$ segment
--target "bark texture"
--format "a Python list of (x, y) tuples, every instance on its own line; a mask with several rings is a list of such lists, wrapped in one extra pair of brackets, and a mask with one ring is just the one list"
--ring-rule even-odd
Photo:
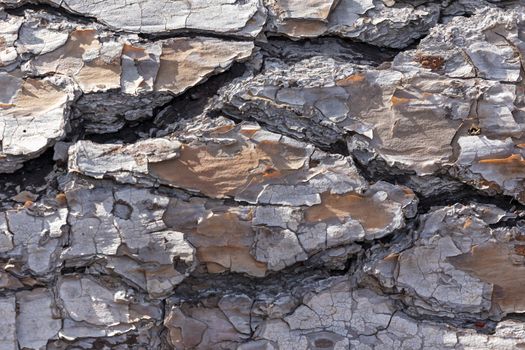
[(525, 52), (525, 2), (508, 0), (53, 0), (1, 0), (0, 11), (0, 350), (158, 349), (319, 350), (364, 349), (517, 349), (525, 347)]

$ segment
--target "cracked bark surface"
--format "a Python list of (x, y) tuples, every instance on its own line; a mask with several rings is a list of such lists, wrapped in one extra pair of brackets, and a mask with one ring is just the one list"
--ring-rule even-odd
[(518, 349), (524, 347), (525, 218), (525, 5), (522, 1), (420, 0), (250, 0), (176, 1), (4, 0), (0, 2), (0, 316), (0, 350), (157, 349), (305, 349)]

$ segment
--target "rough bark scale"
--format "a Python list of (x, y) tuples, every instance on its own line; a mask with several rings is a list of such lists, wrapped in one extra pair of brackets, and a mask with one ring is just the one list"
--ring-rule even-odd
[(313, 349), (515, 349), (524, 347), (525, 217), (525, 5), (522, 1), (426, 0), (170, 0), (3, 0), (0, 9), (0, 350), (147, 349)]

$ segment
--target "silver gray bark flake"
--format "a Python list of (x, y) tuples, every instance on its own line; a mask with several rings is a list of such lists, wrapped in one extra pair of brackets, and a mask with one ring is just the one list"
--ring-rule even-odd
[[(261, 30), (266, 17), (265, 10), (260, 0), (235, 1), (225, 0), (204, 1), (200, 0), (182, 1), (166, 1), (144, 0), (100, 2), (89, 0), (45, 0), (40, 2), (62, 8), (72, 13), (87, 17), (91, 17), (113, 29), (139, 33), (156, 33), (180, 31), (207, 31), (211, 33), (216, 33), (252, 37), (256, 36)], [(2, 3), (13, 4), (27, 3), (23, 0), (7, 0)]]
[(525, 86), (523, 82), (525, 5), (519, 1), (291, 0), (198, 0), (178, 1), (2, 0), (0, 12), (0, 350), (160, 349), (241, 350), (518, 349), (524, 347), (525, 224)]
[(397, 48), (404, 48), (424, 34), (437, 23), (440, 11), (439, 5), (434, 3), (414, 5), (402, 2), (389, 7), (389, 1), (357, 0), (325, 1), (268, 0), (267, 4), (271, 14), (269, 24), (270, 31), (296, 38), (315, 37), (322, 35), (337, 35), (342, 37), (355, 39), (379, 46)]

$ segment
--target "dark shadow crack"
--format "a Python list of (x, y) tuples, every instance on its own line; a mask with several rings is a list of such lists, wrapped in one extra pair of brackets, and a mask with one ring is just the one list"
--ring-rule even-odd
[(54, 151), (52, 147), (38, 157), (25, 162), (22, 168), (10, 174), (0, 174), (0, 209), (5, 208), (11, 208), (14, 202), (9, 199), (22, 191), (28, 191), (39, 195), (44, 194), (49, 187), (54, 188), (58, 186), (55, 180), (58, 174), (64, 171), (57, 167), (53, 158)]
[(87, 24), (96, 23), (106, 27), (108, 27), (99, 22), (96, 18), (76, 13), (69, 11), (63, 7), (59, 6), (53, 6), (52, 4), (37, 2), (38, 3), (30, 2), (26, 2), (21, 5), (13, 4), (2, 4), (5, 6), (4, 11), (9, 14), (15, 16), (24, 16), (27, 10), (31, 10), (37, 12), (42, 11), (76, 22), (83, 24)]
[[(189, 89), (184, 93), (176, 97), (156, 114), (154, 123), (158, 129), (166, 128), (176, 123), (180, 120), (187, 119), (192, 119), (202, 114), (210, 104), (221, 88), (245, 73), (247, 69), (246, 63), (237, 62), (232, 64), (229, 69), (222, 73), (214, 75), (209, 78), (204, 82), (197, 85)], [(213, 117), (218, 115), (217, 111), (211, 110), (208, 114)]]
[[(354, 162), (360, 173), (368, 182), (373, 183), (380, 181), (385, 181), (397, 185), (407, 186), (413, 190), (419, 199), (418, 210), (418, 214), (424, 214), (429, 212), (432, 207), (438, 207), (449, 206), (458, 203), (466, 205), (474, 203), (494, 205), (508, 212), (520, 212), (525, 211), (525, 205), (519, 202), (513, 197), (501, 194), (495, 194), (484, 192), (464, 183), (445, 172), (424, 176), (418, 176), (415, 172), (402, 170), (393, 166), (389, 166), (383, 160), (373, 160), (367, 164), (363, 164), (354, 158)], [(422, 193), (429, 188), (422, 188), (421, 183), (430, 183), (435, 179), (443, 187), (432, 186), (432, 194)]]
[(398, 53), (403, 51), (402, 50), (383, 48), (334, 36), (330, 36), (293, 40), (286, 37), (277, 37), (273, 36), (268, 38), (266, 42), (256, 42), (256, 46), (260, 47), (264, 56), (271, 58), (279, 58), (288, 63), (295, 63), (302, 60), (317, 56), (326, 56), (347, 63), (353, 63), (375, 67), (385, 62), (391, 62)]

